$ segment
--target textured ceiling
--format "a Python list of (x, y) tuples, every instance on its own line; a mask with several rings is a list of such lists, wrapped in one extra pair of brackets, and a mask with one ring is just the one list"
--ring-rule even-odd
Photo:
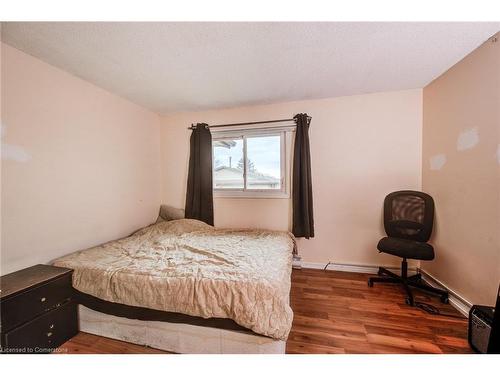
[(53, 23), (21, 23), (2, 23), (2, 40), (10, 45), (132, 101), (160, 113), (188, 110), (197, 110), (356, 94), (423, 87), (469, 53), (500, 29), (500, 23)]

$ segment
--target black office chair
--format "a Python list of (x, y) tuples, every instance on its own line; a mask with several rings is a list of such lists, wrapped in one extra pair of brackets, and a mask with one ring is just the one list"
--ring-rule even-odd
[(419, 273), (408, 278), (408, 270), (407, 259), (428, 260), (434, 260), (434, 248), (427, 243), (432, 233), (434, 214), (434, 202), (431, 196), (422, 192), (412, 191), (398, 191), (390, 194), (384, 199), (384, 227), (388, 236), (381, 239), (377, 246), (379, 251), (403, 258), (400, 276), (382, 267), (378, 271), (379, 276), (385, 275), (387, 277), (371, 277), (367, 283), (371, 288), (375, 282), (399, 283), (403, 285), (407, 295), (406, 300), (407, 304), (414, 306), (414, 299), (410, 286), (438, 295), (443, 303), (448, 303), (448, 292), (443, 290), (432, 287), (424, 283)]

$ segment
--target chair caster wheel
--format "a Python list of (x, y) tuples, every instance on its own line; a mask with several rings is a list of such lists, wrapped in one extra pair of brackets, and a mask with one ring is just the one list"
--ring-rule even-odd
[(410, 306), (413, 306), (413, 300), (408, 297), (405, 298), (405, 303)]
[(373, 287), (373, 281), (369, 279), (368, 281), (368, 285), (369, 287)]
[(442, 296), (441, 298), (440, 296), (440, 301), (445, 304), (448, 304), (449, 303), (449, 299), (448, 296)]

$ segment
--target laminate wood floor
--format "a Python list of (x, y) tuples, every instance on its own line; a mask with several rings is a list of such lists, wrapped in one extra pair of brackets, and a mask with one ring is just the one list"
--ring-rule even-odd
[[(404, 303), (404, 293), (399, 285), (377, 284), (370, 289), (367, 285), (367, 280), (371, 275), (355, 273), (303, 269), (293, 270), (292, 277), (291, 306), (294, 312), (293, 326), (287, 342), (287, 353), (421, 353), (471, 353), (467, 340), (467, 321), (451, 306), (440, 303), (438, 298), (431, 298), (423, 293), (415, 292), (416, 300), (432, 304), (446, 314), (450, 314), (457, 317), (432, 315)], [(63, 353), (166, 353), (158, 350), (81, 332), (58, 349)]]

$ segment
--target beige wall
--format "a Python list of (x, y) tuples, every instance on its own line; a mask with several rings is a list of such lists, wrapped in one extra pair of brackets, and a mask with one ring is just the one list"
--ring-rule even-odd
[[(188, 125), (195, 122), (219, 123), (288, 118), (299, 112), (306, 112), (313, 117), (310, 132), (311, 141), (316, 237), (310, 241), (299, 240), (300, 252), (304, 260), (310, 262), (325, 262), (330, 261), (361, 264), (397, 264), (398, 258), (379, 254), (376, 250), (376, 243), (384, 234), (382, 224), (382, 203), (386, 194), (397, 189), (421, 189), (421, 155), (422, 91), (418, 89), (328, 99), (295, 102), (212, 111), (173, 114), (162, 118), (161, 134), (162, 186), (162, 199), (164, 203), (180, 207), (184, 207), (189, 151), (189, 136)], [(259, 227), (285, 230), (289, 229), (291, 207), (289, 199), (252, 199), (220, 198), (215, 200), (215, 225), (222, 227)]]
[[(0, 153), (1, 155), (2, 147), (2, 125), (1, 121), (2, 117), (2, 104), (1, 106), (2, 100), (2, 73), (1, 75), (2, 67), (2, 61), (1, 57), (3, 52), (2, 47), (3, 49), (3, 43), (0, 42)], [(1, 197), (2, 185), (2, 173), (1, 160), (0, 163), (0, 274), (2, 274), (1, 269), (1, 248), (3, 227), (2, 224), (2, 214), (1, 216), (2, 208), (2, 201)], [(0, 34), (2, 26), (0, 23)]]
[(159, 116), (4, 44), (2, 44), (1, 69), (2, 77), (2, 163), (2, 215), (1, 272), (5, 273), (38, 263), (43, 263), (64, 254), (124, 236), (154, 220), (158, 211), (160, 199), (159, 180)]
[(500, 278), (500, 116), (500, 42), (493, 43), (489, 40), (425, 88), (424, 93), (423, 156), (423, 190), (431, 194), (436, 202), (436, 226), (432, 240), (436, 249), (436, 259), (432, 262), (422, 262), (422, 268), (473, 303), (493, 305)]

